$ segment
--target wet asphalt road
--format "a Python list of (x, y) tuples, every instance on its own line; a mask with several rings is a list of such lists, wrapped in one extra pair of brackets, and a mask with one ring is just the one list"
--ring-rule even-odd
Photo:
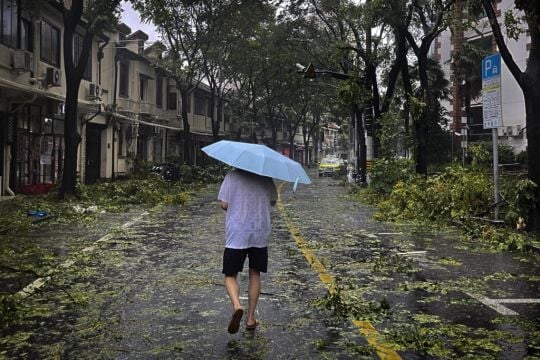
[[(373, 210), (349, 197), (341, 181), (328, 178), (319, 179), (311, 174), (314, 184), (302, 187), (293, 195), (290, 184), (282, 187), (282, 209), (274, 211), (268, 274), (262, 276), (263, 286), (258, 312), (261, 327), (253, 334), (244, 332), (229, 336), (226, 330), (231, 311), (222, 282), (221, 268), (224, 216), (216, 201), (218, 186), (212, 186), (196, 194), (188, 206), (148, 209), (117, 217), (92, 230), (80, 230), (87, 235), (68, 240), (48, 241), (49, 246), (55, 245), (63, 255), (56, 272), (43, 287), (17, 304), (23, 315), (9, 321), (14, 325), (0, 335), (0, 358), (123, 359), (339, 359), (378, 358), (388, 342), (399, 357), (407, 359), (442, 358), (493, 358), (518, 359), (540, 357), (540, 304), (515, 300), (539, 299), (540, 266), (537, 256), (506, 253), (495, 253), (464, 243), (455, 232), (379, 223), (371, 219)], [(374, 326), (377, 336), (367, 336), (354, 320), (365, 320)], [(245, 271), (239, 278), (243, 295), (247, 297)], [(337, 295), (327, 296), (329, 283), (338, 288)], [(308, 263), (306, 252), (315, 258), (320, 266)], [(325, 283), (320, 273), (327, 274), (332, 280)], [(109, 227), (125, 223), (131, 221), (125, 228)], [(503, 304), (499, 299), (514, 300)]]

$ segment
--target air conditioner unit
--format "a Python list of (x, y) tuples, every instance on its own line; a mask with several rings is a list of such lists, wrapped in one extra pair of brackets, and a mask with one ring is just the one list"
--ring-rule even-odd
[(89, 98), (93, 99), (98, 98), (101, 96), (101, 86), (97, 85), (99, 84), (90, 83), (89, 88)]
[(505, 135), (511, 137), (509, 136), (513, 136), (513, 126), (507, 126), (506, 128)]
[(514, 136), (518, 137), (523, 138), (523, 134), (524, 136), (521, 125), (516, 125)]
[(46, 78), (46, 82), (48, 86), (61, 86), (61, 72), (59, 69), (52, 67), (48, 67), (47, 69)]
[(25, 72), (32, 71), (33, 67), (33, 53), (20, 49), (15, 49), (13, 52), (13, 69)]

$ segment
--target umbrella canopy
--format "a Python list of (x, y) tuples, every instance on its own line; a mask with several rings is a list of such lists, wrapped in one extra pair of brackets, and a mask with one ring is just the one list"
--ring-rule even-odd
[(264, 145), (238, 142), (226, 140), (222, 140), (200, 149), (211, 157), (223, 162), (231, 166), (261, 175), (291, 182), (298, 182), (310, 185), (311, 181), (301, 165), (297, 162), (275, 151)]

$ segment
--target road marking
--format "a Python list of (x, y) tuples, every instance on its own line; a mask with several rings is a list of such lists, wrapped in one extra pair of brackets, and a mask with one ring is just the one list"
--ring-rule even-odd
[[(291, 234), (307, 261), (311, 266), (314, 271), (316, 271), (320, 279), (326, 286), (330, 294), (336, 294), (336, 285), (333, 276), (329, 274), (323, 264), (318, 260), (316, 256), (308, 247), (306, 242), (300, 234), (299, 230), (293, 224), (291, 220), (287, 216), (282, 201), (281, 194), (284, 182), (278, 186), (278, 197), (277, 206), (281, 216), (285, 222)], [(382, 336), (369, 321), (359, 320), (352, 320), (353, 323), (365, 337), (368, 342), (375, 350), (379, 358), (383, 360), (401, 360), (399, 354), (388, 345), (380, 341)]]
[(397, 255), (404, 256), (411, 256), (420, 255), (424, 255), (428, 252), (426, 251), (411, 251), (407, 252), (403, 252), (397, 253)]
[(501, 315), (512, 316), (516, 316), (520, 314), (515, 311), (510, 309), (502, 304), (531, 304), (540, 303), (540, 299), (531, 298), (511, 299), (491, 299), (486, 297), (479, 294), (471, 293), (466, 292), (467, 295), (476, 300), (496, 311)]
[[(259, 300), (277, 301), (281, 301), (279, 300), (281, 299), (275, 298), (259, 297)], [(242, 300), (248, 300), (250, 299), (246, 296), (240, 296), (239, 299)]]
[(497, 301), (501, 303), (518, 304), (529, 304), (540, 303), (540, 299), (530, 298), (522, 298), (520, 299), (498, 299)]
[[(15, 294), (21, 298), (25, 298), (32, 294), (37, 290), (44, 286), (52, 277), (48, 275), (37, 279), (31, 283)], [(95, 249), (97, 244), (101, 242), (105, 241), (113, 237), (111, 233), (105, 235), (99, 239), (95, 241), (93, 245), (83, 248), (80, 252), (86, 252), (91, 251)], [(143, 212), (142, 214), (126, 223), (120, 227), (124, 229), (127, 228), (141, 220), (144, 216), (148, 215), (148, 212)], [(75, 263), (75, 259), (68, 259), (63, 262), (58, 266), (65, 269), (71, 267)]]

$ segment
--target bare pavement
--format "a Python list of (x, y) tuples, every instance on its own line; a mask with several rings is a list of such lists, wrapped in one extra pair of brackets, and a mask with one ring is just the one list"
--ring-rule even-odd
[[(535, 253), (501, 253), (464, 241), (456, 231), (380, 223), (372, 220), (373, 209), (349, 197), (341, 180), (322, 178), (292, 194), (291, 184), (279, 184), (281, 197), (273, 216), (274, 229), (271, 237), (269, 273), (264, 276), (258, 315), (261, 325), (255, 332), (241, 331), (231, 336), (226, 330), (231, 311), (220, 271), (223, 246), (224, 213), (216, 204), (217, 185), (210, 186), (195, 194), (187, 206), (138, 209), (126, 214), (105, 216), (96, 228), (55, 228), (13, 237), (1, 236), (0, 241), (32, 245), (58, 257), (55, 271), (37, 277), (31, 274), (16, 277), (2, 270), (1, 293), (13, 294), (2, 303), (3, 323), (0, 334), (0, 359), (378, 359), (540, 359), (540, 259)], [(240, 277), (243, 301), (247, 307), (245, 271)]]

